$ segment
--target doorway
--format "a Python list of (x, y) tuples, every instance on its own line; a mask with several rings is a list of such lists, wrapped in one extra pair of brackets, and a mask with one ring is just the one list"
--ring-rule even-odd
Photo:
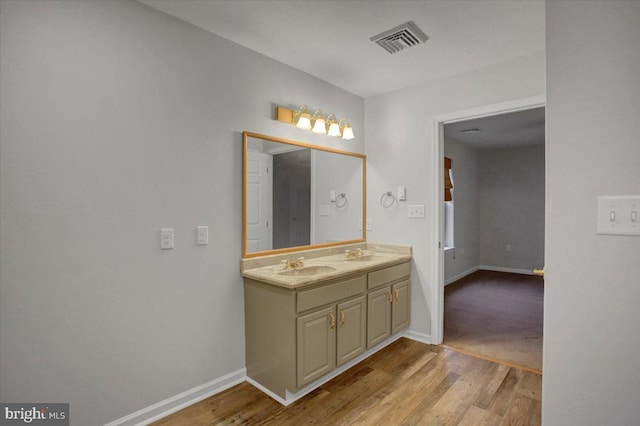
[(519, 100), (472, 109), (434, 117), (434, 168), (434, 197), (432, 201), (434, 222), (433, 220), (436, 254), (432, 270), (432, 292), (433, 300), (431, 322), (431, 343), (436, 344), (442, 344), (444, 335), (444, 286), (445, 280), (444, 247), (443, 243), (445, 234), (444, 223), (445, 209), (443, 201), (444, 197), (444, 153), (445, 125), (486, 117), (545, 107), (545, 96), (537, 96)]

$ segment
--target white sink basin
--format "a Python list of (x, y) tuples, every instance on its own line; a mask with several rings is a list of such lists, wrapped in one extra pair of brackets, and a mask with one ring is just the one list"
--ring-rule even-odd
[(336, 271), (335, 267), (324, 265), (311, 265), (300, 268), (285, 270), (278, 273), (279, 275), (288, 276), (308, 276), (319, 275), (328, 273)]

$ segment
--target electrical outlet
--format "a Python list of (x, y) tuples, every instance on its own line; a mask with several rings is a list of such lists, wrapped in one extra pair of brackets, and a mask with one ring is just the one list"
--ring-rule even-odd
[(329, 216), (330, 214), (330, 206), (326, 205), (320, 205), (319, 208), (318, 215), (321, 216)]
[(197, 226), (197, 236), (196, 240), (197, 245), (207, 245), (208, 243), (208, 226)]
[(424, 205), (411, 205), (409, 206), (408, 207), (408, 217), (411, 218), (424, 218), (425, 214)]
[(506, 252), (511, 252), (512, 250), (512, 248), (510, 244), (507, 244), (505, 247)]
[(161, 229), (160, 248), (161, 249), (173, 249), (174, 247), (174, 229), (170, 228), (165, 228), (167, 229)]
[(366, 221), (366, 230), (368, 231), (372, 231), (373, 229), (373, 223), (372, 225), (373, 219), (371, 218), (367, 218)]

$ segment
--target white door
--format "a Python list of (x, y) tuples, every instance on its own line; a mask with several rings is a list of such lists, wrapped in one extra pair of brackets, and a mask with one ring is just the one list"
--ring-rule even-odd
[(246, 219), (247, 235), (247, 253), (272, 249), (272, 155), (255, 152), (247, 152), (247, 186), (246, 190), (247, 194), (247, 215)]

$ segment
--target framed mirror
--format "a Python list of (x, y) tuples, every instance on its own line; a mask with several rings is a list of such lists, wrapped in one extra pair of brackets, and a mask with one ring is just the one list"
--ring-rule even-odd
[(366, 222), (366, 158), (364, 154), (353, 153), (245, 131), (243, 135), (243, 258), (247, 258), (271, 254), (292, 252), (310, 248), (323, 247), (366, 241), (366, 227), (361, 225)]

